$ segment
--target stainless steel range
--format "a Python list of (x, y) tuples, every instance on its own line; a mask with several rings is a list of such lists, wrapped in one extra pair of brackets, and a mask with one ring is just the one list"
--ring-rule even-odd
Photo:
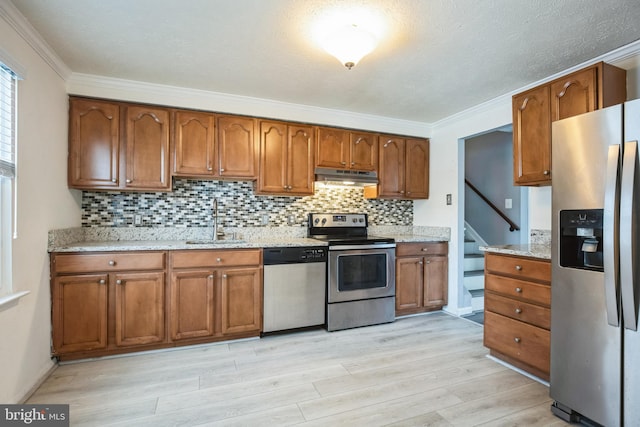
[(308, 236), (317, 239), (327, 241), (329, 245), (327, 268), (327, 330), (332, 331), (383, 323), (393, 322), (395, 318), (395, 242), (393, 238), (368, 236), (368, 219), (366, 214), (310, 213), (309, 218)]

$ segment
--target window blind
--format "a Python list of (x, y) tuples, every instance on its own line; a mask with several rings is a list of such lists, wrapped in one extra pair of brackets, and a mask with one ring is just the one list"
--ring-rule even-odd
[(14, 123), (16, 111), (16, 75), (4, 65), (0, 63), (0, 176), (12, 178), (15, 176), (15, 149), (16, 139)]

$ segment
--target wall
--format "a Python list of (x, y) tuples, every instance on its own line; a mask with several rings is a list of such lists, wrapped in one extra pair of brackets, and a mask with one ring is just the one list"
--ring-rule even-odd
[(66, 184), (67, 118), (67, 99), (64, 80), (45, 62), (13, 27), (14, 23), (7, 15), (5, 2), (0, 2), (0, 48), (26, 70), (25, 78), (18, 83), (18, 133), (17, 238), (13, 242), (13, 287), (15, 291), (31, 291), (28, 295), (20, 299), (18, 303), (0, 310), (0, 403), (17, 403), (53, 367), (50, 357), (50, 310), (49, 269), (47, 249), (47, 230), (80, 225), (80, 193), (68, 191)]
[[(88, 192), (83, 192), (82, 205), (82, 227), (134, 227), (134, 215), (141, 215), (142, 226), (151, 227), (212, 227), (212, 202), (214, 198), (218, 201), (219, 224), (223, 227), (242, 227), (292, 225), (306, 226), (307, 215), (312, 212), (362, 212), (370, 214), (368, 220), (371, 225), (412, 225), (413, 202), (408, 200), (370, 200), (363, 198), (363, 187), (326, 187), (317, 184), (314, 196), (296, 197), (254, 195), (252, 182), (214, 181), (174, 179), (172, 193)], [(264, 214), (270, 219), (268, 225), (261, 222)]]
[[(486, 197), (513, 221), (517, 224), (521, 225), (520, 203), (521, 190), (512, 184), (513, 170), (512, 162), (513, 154), (512, 132), (495, 131), (466, 140), (464, 145), (465, 155), (465, 177)], [(509, 231), (510, 227), (501, 217), (468, 186), (465, 186), (464, 198), (465, 202), (465, 219), (488, 244), (520, 244), (520, 234), (527, 230), (515, 231)], [(512, 199), (512, 209), (506, 209), (504, 199)]]
[[(471, 308), (465, 305), (462, 281), (462, 266), (463, 252), (462, 239), (464, 208), (458, 197), (464, 190), (463, 172), (460, 168), (464, 163), (463, 140), (512, 123), (511, 102), (512, 95), (523, 91), (599, 61), (607, 62), (627, 70), (628, 99), (640, 98), (640, 42), (636, 42), (582, 64), (578, 64), (570, 69), (561, 72), (454, 115), (432, 125), (430, 174), (431, 178), (430, 199), (426, 201), (415, 201), (414, 206), (414, 225), (427, 225), (451, 228), (449, 275), (449, 304), (445, 309), (456, 314), (470, 313)], [(527, 235), (532, 230), (551, 230), (551, 187), (529, 187), (529, 194)], [(448, 206), (445, 202), (446, 194), (452, 194), (453, 205)]]

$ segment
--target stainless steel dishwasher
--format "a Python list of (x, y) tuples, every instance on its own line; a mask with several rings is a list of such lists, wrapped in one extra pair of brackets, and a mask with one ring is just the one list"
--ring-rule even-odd
[(264, 306), (263, 333), (320, 325), (325, 325), (326, 291), (326, 275), (327, 247), (279, 247), (265, 248), (263, 253), (264, 271)]

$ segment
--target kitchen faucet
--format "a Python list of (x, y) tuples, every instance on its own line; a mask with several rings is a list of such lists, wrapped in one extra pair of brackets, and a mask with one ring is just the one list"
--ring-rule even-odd
[(213, 228), (213, 233), (212, 240), (216, 241), (218, 238), (217, 227), (218, 229), (218, 202), (216, 198), (213, 198), (212, 205)]

